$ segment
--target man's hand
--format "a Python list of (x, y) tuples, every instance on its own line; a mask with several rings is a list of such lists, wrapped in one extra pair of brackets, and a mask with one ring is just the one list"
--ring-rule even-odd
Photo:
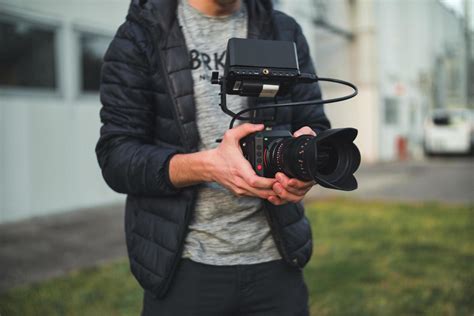
[(252, 196), (267, 199), (271, 198), (272, 196), (276, 198), (276, 194), (272, 189), (276, 179), (257, 176), (249, 162), (243, 157), (239, 142), (243, 138), (248, 135), (263, 130), (264, 124), (251, 124), (247, 123), (226, 131), (222, 141), (216, 149), (211, 150), (212, 164), (210, 171), (211, 180), (217, 182), (225, 187), (238, 196)]
[[(222, 141), (217, 148), (206, 151), (188, 154), (178, 154), (172, 157), (169, 165), (170, 181), (177, 187), (183, 187), (204, 182), (216, 182), (227, 188), (235, 195), (257, 197), (267, 200), (275, 205), (281, 205), (290, 202), (296, 203), (302, 200), (305, 195), (316, 182), (304, 182), (297, 179), (290, 179), (282, 173), (277, 173), (276, 179), (261, 177), (257, 175), (248, 161), (243, 157), (239, 142), (245, 136), (260, 131), (265, 127), (261, 124), (252, 124), (246, 123), (229, 130), (225, 133)], [(294, 133), (294, 138), (305, 134), (315, 135), (314, 131), (307, 127), (303, 127)]]
[[(268, 201), (275, 205), (281, 205), (285, 204), (289, 202), (294, 203), (300, 202), (304, 197), (307, 192), (315, 185), (315, 181), (306, 182), (293, 178), (289, 178), (284, 174), (279, 171), (276, 175), (277, 182), (274, 183), (272, 187), (273, 191), (278, 195), (268, 197)], [(316, 136), (316, 134), (309, 126), (305, 126), (293, 133), (293, 137), (297, 137), (303, 135), (311, 135)]]
[(227, 188), (234, 194), (238, 196), (251, 196), (266, 199), (277, 194), (271, 189), (276, 180), (257, 176), (250, 164), (244, 157), (241, 150), (239, 142), (242, 138), (254, 132), (260, 131), (265, 127), (261, 124), (257, 125), (247, 123), (226, 131), (222, 141), (217, 148), (210, 150), (186, 154), (177, 154), (172, 157), (169, 163), (169, 178), (172, 184), (179, 188), (197, 184), (204, 182), (216, 182)]

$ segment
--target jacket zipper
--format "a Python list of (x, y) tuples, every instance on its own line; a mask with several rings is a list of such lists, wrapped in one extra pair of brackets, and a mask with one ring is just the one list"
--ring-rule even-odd
[[(176, 101), (171, 92), (171, 85), (168, 74), (166, 66), (164, 62), (163, 54), (161, 49), (158, 44), (159, 41), (157, 36), (154, 36), (149, 29), (150, 25), (149, 25), (138, 19), (133, 19), (133, 22), (139, 24), (145, 32), (153, 47), (154, 51), (159, 54), (160, 63), (162, 71), (164, 75), (165, 80), (169, 96), (173, 105), (173, 109), (172, 110), (174, 118), (178, 125), (181, 141), (186, 152), (190, 152), (190, 148), (187, 146), (184, 129), (181, 123), (181, 119), (178, 112), (177, 107)], [(155, 34), (159, 34), (161, 32), (155, 32)]]
[(181, 118), (178, 112), (177, 104), (175, 99), (171, 90), (171, 84), (167, 70), (163, 58), (164, 57), (160, 47), (158, 47), (158, 53), (160, 58), (161, 68), (165, 75), (165, 79), (169, 95), (170, 95), (173, 106), (173, 111), (174, 117), (179, 126), (181, 140), (186, 151), (190, 151), (190, 149), (187, 144), (185, 136), (184, 128), (181, 122)]
[[(179, 242), (179, 248), (173, 260), (172, 269), (169, 274), (167, 278), (166, 283), (162, 286), (160, 290), (160, 294), (167, 290), (174, 275), (178, 264), (178, 262), (181, 258), (184, 247), (184, 239), (187, 234), (189, 226), (191, 215), (191, 208), (195, 201), (196, 196), (196, 192), (192, 192), (193, 196), (190, 198), (186, 208), (184, 221), (185, 223)], [(186, 142), (184, 130), (179, 115), (176, 102), (173, 96), (171, 89), (171, 85), (164, 61), (163, 54), (160, 47), (158, 47), (158, 51), (160, 59), (161, 67), (165, 75), (164, 75), (167, 86), (168, 92), (172, 100), (173, 106), (173, 112), (175, 119), (178, 124), (180, 132), (181, 139), (184, 147), (187, 152), (191, 151)], [(154, 42), (155, 47), (157, 46)]]
[[(148, 29), (148, 25), (144, 25), (141, 21), (134, 20), (135, 23), (140, 24), (147, 34), (149, 39), (155, 50), (159, 54), (161, 69), (164, 75), (165, 80), (169, 96), (173, 105), (173, 110), (172, 110), (174, 118), (178, 125), (181, 139), (183, 146), (186, 152), (191, 151), (185, 140), (185, 134), (177, 108), (176, 100), (174, 98), (171, 89), (171, 85), (167, 70), (164, 61), (164, 57), (161, 49), (158, 44), (158, 39), (154, 37)], [(191, 196), (186, 206), (183, 231), (180, 237), (178, 250), (172, 264), (172, 269), (168, 275), (165, 283), (158, 289), (157, 293), (153, 293), (158, 297), (162, 297), (163, 292), (167, 290), (177, 267), (178, 261), (181, 257), (184, 246), (184, 239), (187, 234), (191, 216), (191, 206), (195, 204), (196, 192), (192, 188)]]

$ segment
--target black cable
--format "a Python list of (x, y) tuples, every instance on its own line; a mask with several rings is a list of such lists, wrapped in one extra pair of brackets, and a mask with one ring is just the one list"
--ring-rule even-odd
[(322, 81), (331, 82), (347, 86), (353, 89), (354, 91), (352, 94), (340, 97), (324, 100), (313, 100), (296, 102), (284, 103), (269, 105), (261, 106), (253, 108), (247, 108), (235, 114), (231, 120), (229, 128), (232, 129), (236, 119), (247, 121), (251, 119), (250, 117), (241, 117), (241, 115), (247, 112), (256, 111), (264, 109), (292, 106), (320, 105), (321, 104), (333, 103), (347, 100), (354, 97), (358, 94), (358, 90), (356, 86), (349, 82), (343, 80), (331, 78), (318, 78), (313, 82)]

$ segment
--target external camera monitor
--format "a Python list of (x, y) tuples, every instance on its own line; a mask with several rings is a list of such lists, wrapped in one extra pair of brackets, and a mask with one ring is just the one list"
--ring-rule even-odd
[(273, 98), (287, 93), (289, 88), (294, 84), (300, 75), (296, 47), (294, 42), (249, 39), (231, 38), (228, 42), (225, 68), (224, 75), (226, 79), (225, 88), (226, 93), (235, 95)]

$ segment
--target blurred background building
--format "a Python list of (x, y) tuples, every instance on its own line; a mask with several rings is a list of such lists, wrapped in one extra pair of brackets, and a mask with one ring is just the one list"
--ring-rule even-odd
[(94, 152), (95, 144), (98, 138), (100, 125), (99, 114), (100, 105), (98, 94), (101, 59), (117, 27), (124, 20), (128, 7), (128, 1), (38, 0), (0, 0), (0, 222), (108, 203), (124, 198), (109, 189), (102, 179)]
[[(121, 201), (123, 197), (112, 192), (103, 181), (96, 160), (94, 150), (100, 128), (98, 91), (101, 59), (117, 27), (125, 18), (129, 0), (0, 0), (0, 223), (30, 217)], [(319, 75), (340, 78), (355, 82), (361, 92), (357, 98), (347, 102), (327, 106), (326, 110), (335, 127), (353, 126), (359, 129), (358, 143), (365, 161), (372, 162), (410, 157), (421, 158), (423, 145), (423, 120), (431, 109), (449, 107), (474, 107), (472, 24), (472, 1), (464, 0), (462, 12), (456, 12), (437, 0), (298, 0), (275, 0), (276, 7), (294, 16), (302, 26), (309, 42)], [(342, 88), (323, 84), (324, 97), (346, 93)]]
[[(294, 16), (302, 25), (311, 46), (318, 73), (323, 76), (344, 78), (356, 83), (361, 94), (349, 102), (327, 105), (326, 110), (334, 126), (353, 126), (359, 129), (358, 144), (366, 161), (392, 160), (408, 156), (421, 158), (423, 146), (423, 121), (431, 109), (448, 107), (459, 108), (468, 106), (473, 107), (473, 80), (468, 85), (468, 75), (473, 73), (472, 30), (466, 23), (471, 20), (463, 11), (472, 12), (472, 1), (458, 1), (465, 6), (462, 12), (456, 12), (442, 2), (433, 0), (341, 0), (337, 1), (321, 0), (277, 1), (278, 7)], [(344, 88), (329, 85), (322, 87), (326, 97), (343, 94)]]

